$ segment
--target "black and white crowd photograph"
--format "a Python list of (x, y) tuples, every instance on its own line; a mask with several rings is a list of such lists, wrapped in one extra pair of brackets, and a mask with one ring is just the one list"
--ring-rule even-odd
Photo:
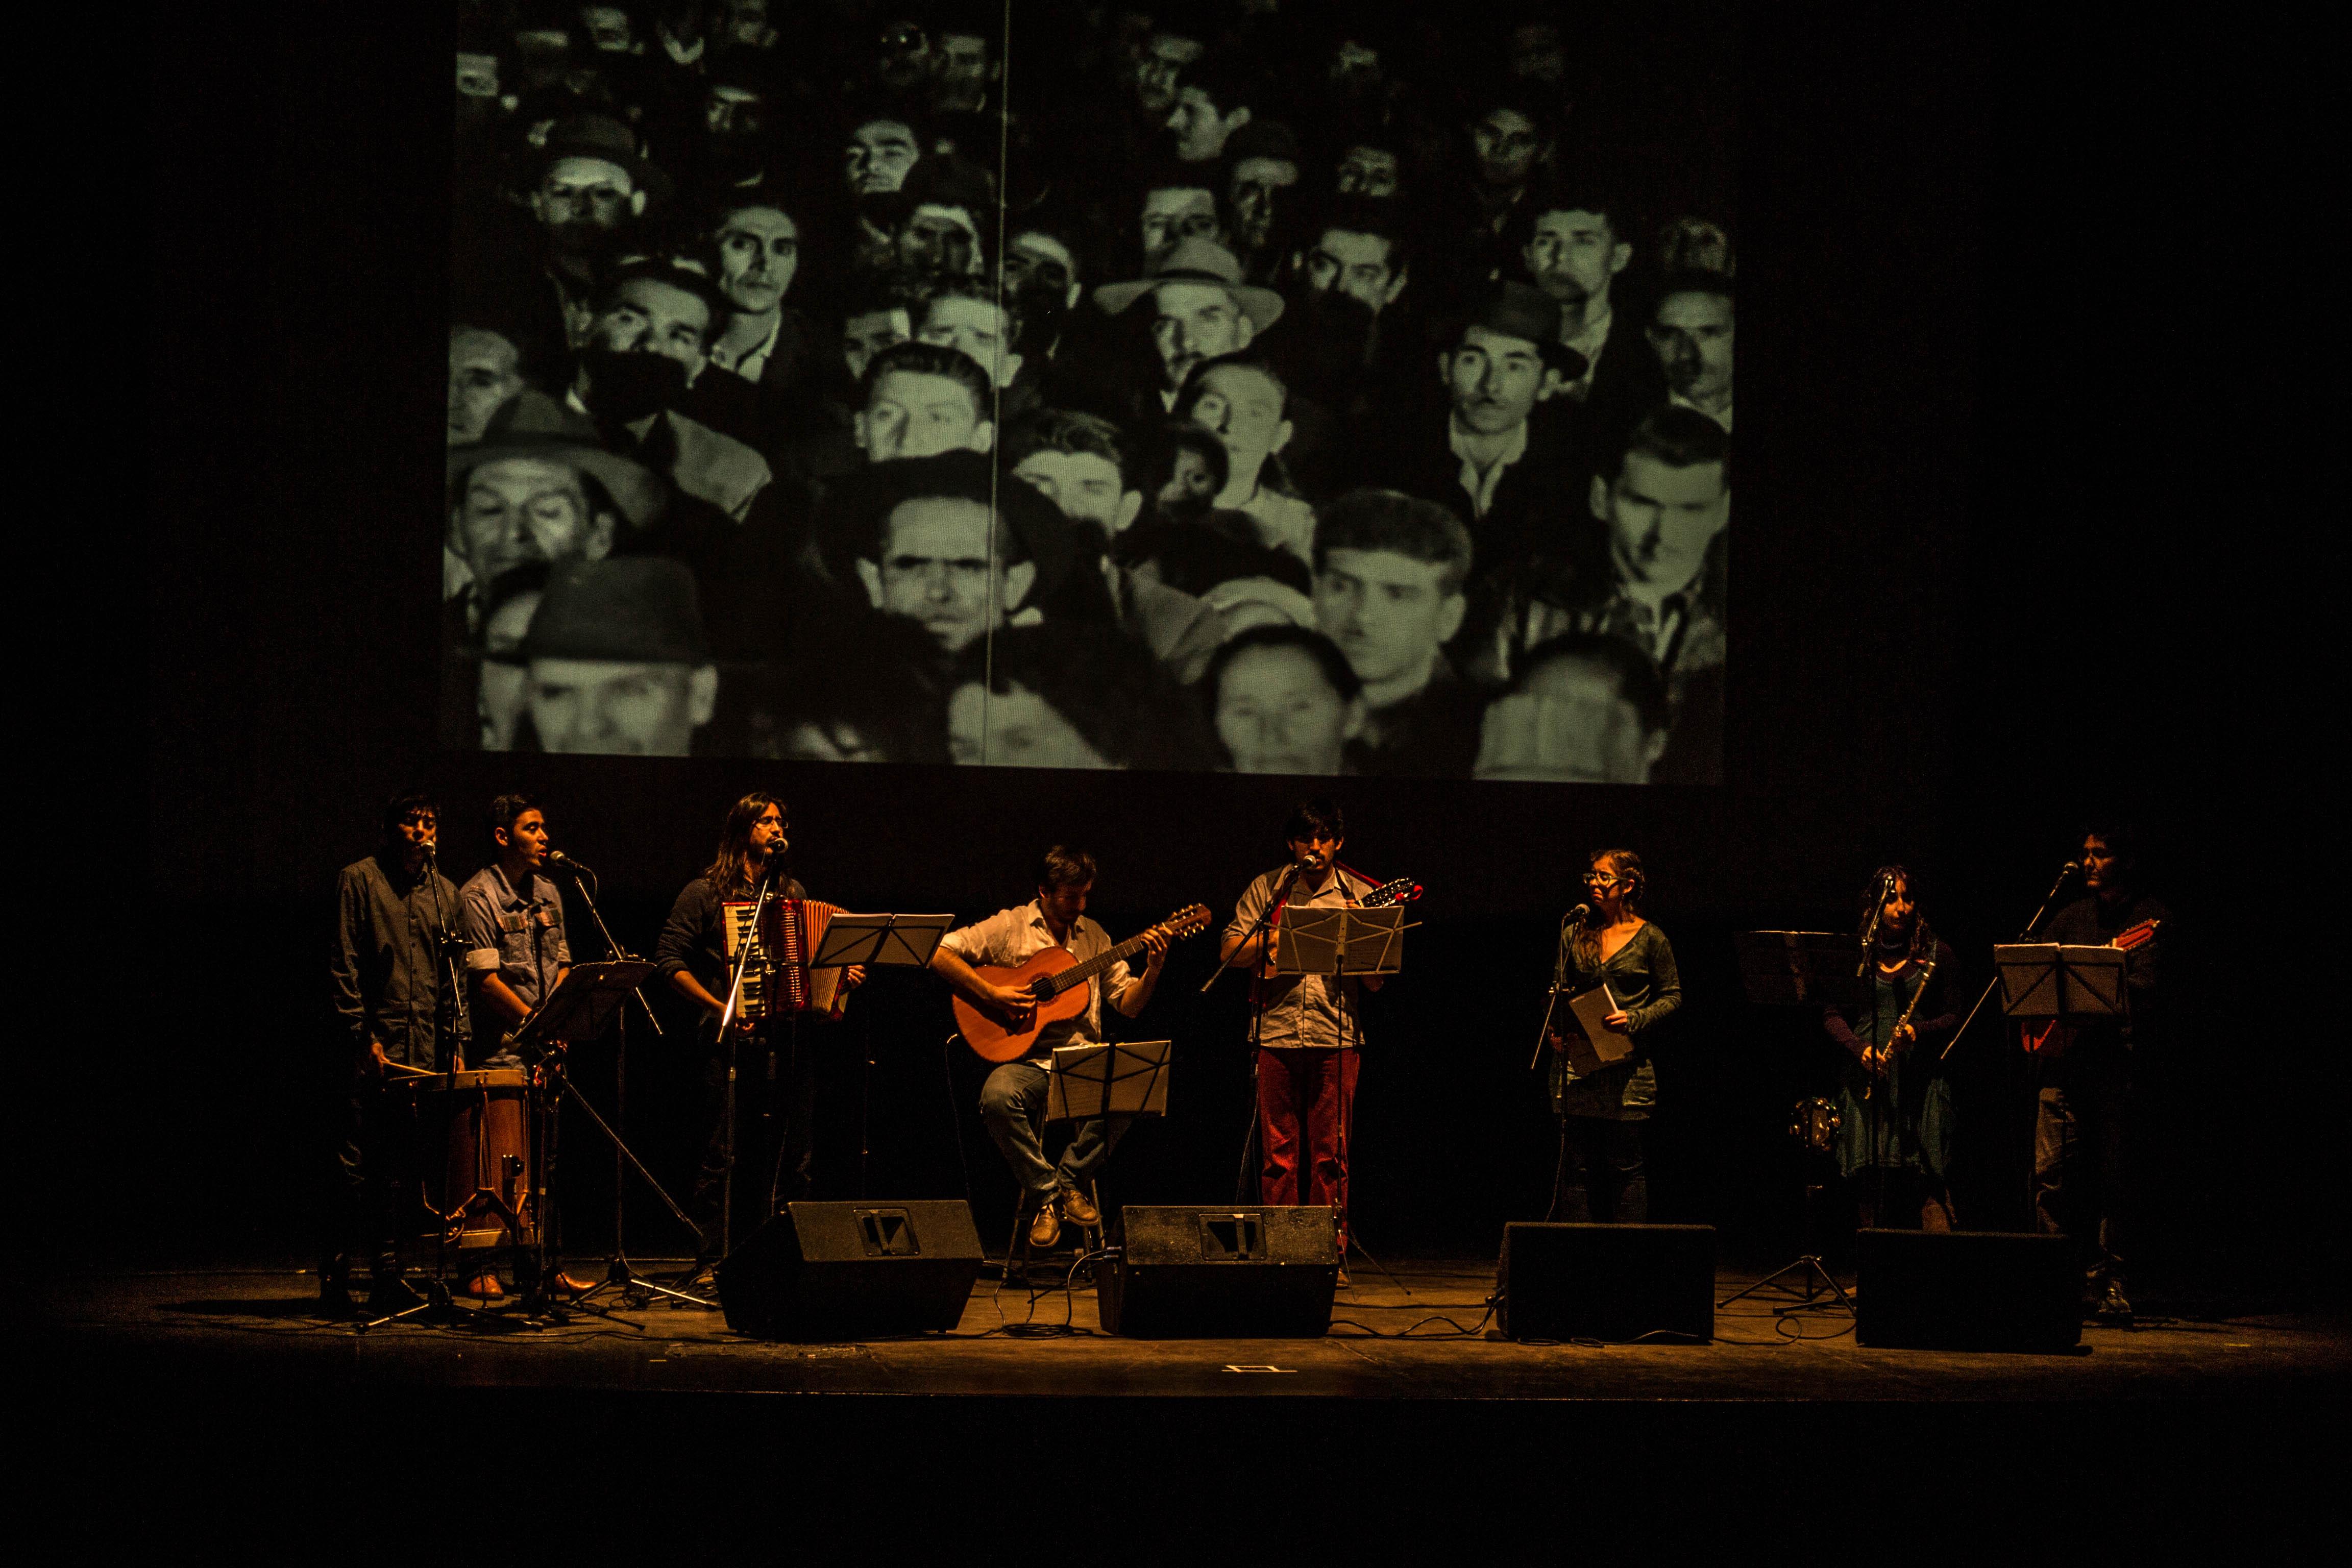
[(21, 319), (57, 331), (22, 447), (80, 506), (20, 510), (92, 564), (26, 581), (136, 588), (52, 625), (78, 721), (30, 747), (85, 771), (26, 834), (94, 849), (71, 953), (19, 962), (79, 1005), (21, 1015), (11, 1314), (29, 1517), (73, 1554), (842, 1561), (1055, 1555), (1310, 1560), (2252, 1560), (2333, 1538), (2352, 1363), (2352, 1235), (2335, 1202), (2352, 1087), (2335, 1021), (2328, 704), (2338, 411), (2319, 260), (2337, 89), (2307, 23), (2258, 13), (1824, 0), (263, 0), (69, 16), (21, 73), (69, 89), (21, 139), (26, 243), (82, 289), (35, 285)]
[(803, 5), (761, 0), (635, 6), (473, 0), (457, 6), (442, 709), (449, 742), (499, 751), (1631, 784), (1719, 782), (1730, 589), (1737, 254), (1733, 5), (1484, 7), (1475, 20), (1349, 4)]

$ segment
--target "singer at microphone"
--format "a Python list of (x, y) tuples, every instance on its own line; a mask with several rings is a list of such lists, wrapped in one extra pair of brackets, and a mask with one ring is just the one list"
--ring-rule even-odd
[[(525, 1064), (507, 1041), (562, 982), (571, 963), (561, 891), (546, 872), (550, 860), (550, 830), (544, 812), (528, 794), (509, 793), (494, 799), (488, 819), (495, 857), (460, 889), (458, 900), (467, 972), (472, 982), (472, 1031), (476, 1058), (462, 1064), (469, 1069), (520, 1070)], [(501, 1295), (500, 1266), (509, 1263), (520, 1272), (530, 1263), (522, 1254), (497, 1247), (468, 1255), (470, 1273), (460, 1293), (482, 1298)]]
[(1305, 803), (1293, 813), (1284, 829), (1288, 860), (1255, 878), (1243, 892), (1220, 942), (1223, 962), (1254, 973), (1252, 1037), (1256, 1065), (1260, 1201), (1270, 1205), (1328, 1205), (1338, 1212), (1339, 1255), (1343, 1263), (1347, 1248), (1348, 1135), (1361, 1041), (1360, 992), (1380, 986), (1380, 976), (1270, 973), (1278, 931), (1288, 910), (1354, 908), (1373, 888), (1337, 862), (1345, 839), (1345, 821), (1336, 803), (1320, 799)]
[[(716, 854), (706, 868), (679, 889), (652, 957), (670, 988), (699, 1012), (704, 1149), (688, 1207), (700, 1235), (698, 1271), (769, 1216), (772, 1171), (775, 1200), (795, 1201), (811, 1195), (818, 1044), (814, 1031), (829, 1026), (823, 1011), (803, 1015), (799, 1028), (776, 1029), (767, 1021), (745, 1018), (727, 928), (765, 893), (770, 900), (806, 900), (810, 893), (787, 869), (789, 809), (776, 795), (756, 791), (739, 797), (724, 816)], [(862, 966), (842, 970), (841, 986), (854, 990), (866, 977)], [(722, 1235), (721, 1215), (731, 1217), (736, 1236)], [(763, 970), (758, 985), (774, 984), (772, 970)], [(756, 963), (744, 970), (746, 986), (753, 986)], [(726, 1092), (730, 1063), (739, 1091)], [(727, 1196), (730, 1171), (735, 1172), (730, 1203)]]
[(2074, 1016), (2057, 1022), (2033, 1053), (2037, 1091), (2033, 1193), (2037, 1229), (2076, 1238), (2096, 1316), (2104, 1322), (2125, 1325), (2132, 1321), (2126, 1267), (2131, 1246), (2128, 1146), (2135, 1061), (2147, 1059), (2147, 1032), (2161, 1022), (2160, 958), (2169, 911), (2137, 887), (2136, 835), (2125, 825), (2110, 824), (2085, 834), (2074, 868), (2082, 879), (2082, 892), (2039, 926), (2034, 941), (2063, 945), (2122, 947), (2127, 1009), (2116, 1017)]

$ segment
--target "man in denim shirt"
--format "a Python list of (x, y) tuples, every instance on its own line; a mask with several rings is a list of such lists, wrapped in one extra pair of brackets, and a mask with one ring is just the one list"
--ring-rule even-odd
[(570, 964), (561, 899), (554, 883), (539, 872), (548, 854), (549, 834), (543, 813), (530, 795), (510, 793), (493, 800), (489, 816), (495, 858), (465, 883), (459, 893), (467, 968), (472, 980), (473, 1031), (477, 1058), (464, 1065), (471, 1069), (517, 1068), (523, 1064), (504, 1040), (561, 983)]
[[(467, 1068), (519, 1068), (523, 1064), (506, 1039), (561, 983), (570, 964), (560, 894), (552, 882), (539, 873), (548, 853), (548, 830), (543, 814), (530, 795), (509, 793), (492, 801), (488, 822), (496, 858), (467, 881), (459, 891), (460, 921), (471, 994), (476, 1059), (461, 1064)], [(481, 1255), (464, 1288), (468, 1295), (492, 1297), (502, 1294), (495, 1248)], [(519, 1268), (521, 1253), (512, 1254)]]

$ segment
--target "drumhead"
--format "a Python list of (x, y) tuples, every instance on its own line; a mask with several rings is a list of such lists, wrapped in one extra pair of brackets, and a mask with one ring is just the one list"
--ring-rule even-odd
[(530, 1075), (524, 1068), (473, 1070), (439, 1074), (411, 1079), (404, 1085), (420, 1092), (475, 1091), (526, 1089)]

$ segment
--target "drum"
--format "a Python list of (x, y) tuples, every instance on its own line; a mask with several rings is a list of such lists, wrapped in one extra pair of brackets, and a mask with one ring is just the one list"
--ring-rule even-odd
[(1843, 1122), (1836, 1104), (1825, 1098), (1813, 1098), (1799, 1101), (1795, 1106), (1790, 1131), (1792, 1137), (1805, 1149), (1826, 1155), (1834, 1152), (1836, 1137)]
[(454, 1249), (536, 1246), (538, 1208), (531, 1131), (534, 1093), (527, 1072), (518, 1069), (492, 1069), (434, 1075), (402, 1086), (415, 1096), (423, 1155), (425, 1198), (429, 1211), (428, 1230)]

